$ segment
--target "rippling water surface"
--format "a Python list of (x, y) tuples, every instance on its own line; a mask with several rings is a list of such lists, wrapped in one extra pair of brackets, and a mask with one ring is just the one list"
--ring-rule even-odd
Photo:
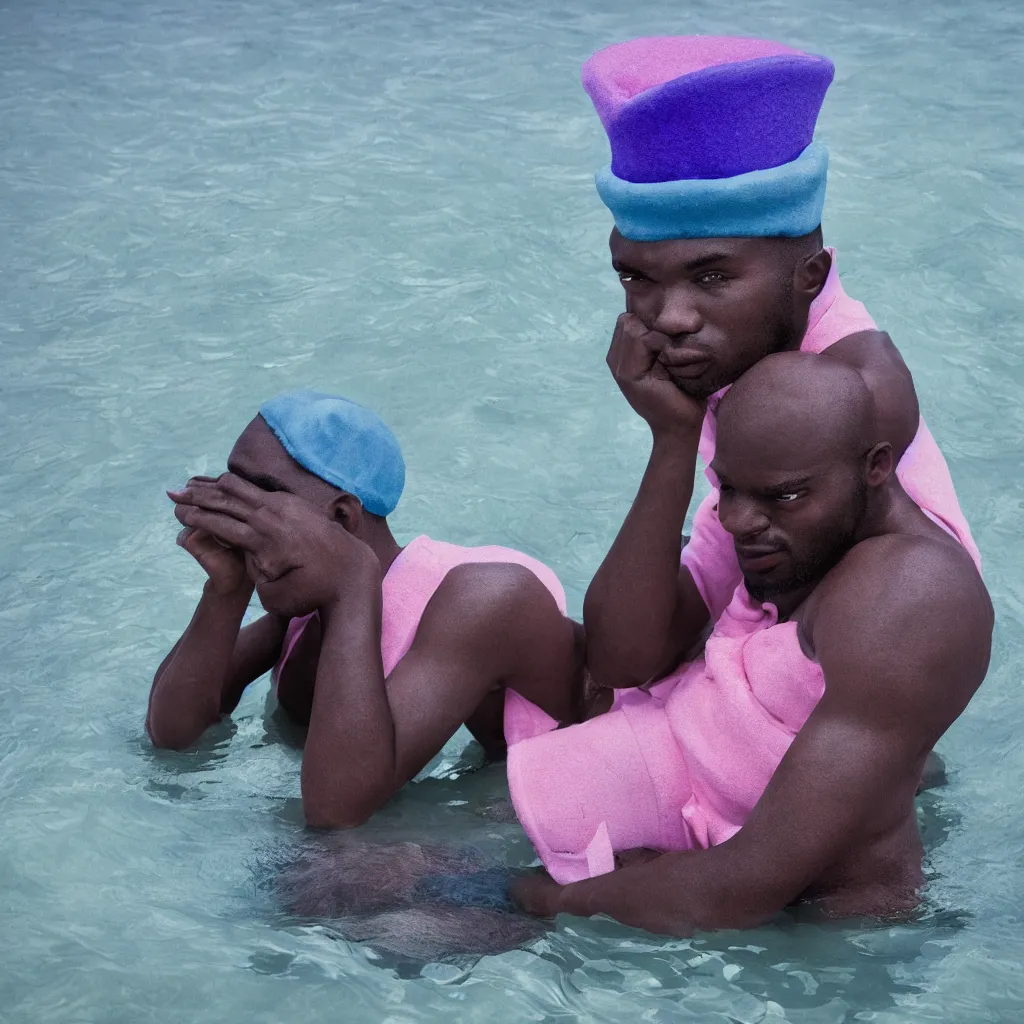
[[(0, 0), (0, 645), (0, 1019), (20, 1022), (427, 1021), (974, 1022), (1024, 1019), (1020, 795), (1024, 787), (1020, 684), (1024, 627), (1022, 291), (1024, 248), (1022, 8), (1008, 0), (667, 3), (567, 2), (238, 0)], [(942, 743), (952, 783), (921, 802), (934, 880), (924, 921), (894, 928), (788, 924), (667, 942), (605, 922), (569, 920), (525, 948), (469, 963), (411, 964), (282, 913), (264, 885), (269, 865), (302, 844), (296, 753), (267, 714), (264, 683), (196, 753), (155, 754), (142, 733), (143, 706), (153, 668), (188, 620), (201, 574), (179, 550), (164, 488), (193, 471), (214, 471), (262, 398), (308, 384), (340, 390), (381, 410), (403, 441), (410, 469), (407, 495), (394, 521), (401, 539), (423, 532), (462, 543), (510, 542), (548, 561), (565, 579), (574, 611), (629, 502), (645, 461), (645, 431), (617, 394), (602, 361), (621, 298), (605, 252), (609, 224), (590, 177), (606, 157), (603, 135), (578, 82), (578, 64), (596, 47), (632, 35), (669, 32), (764, 34), (831, 55), (839, 69), (819, 126), (834, 155), (826, 222), (850, 292), (864, 300), (904, 351), (980, 542), (999, 618), (992, 672), (975, 703)], [(374, 824), (375, 834), (460, 836), (518, 864), (530, 859), (517, 826), (492, 822), (482, 811), (504, 794), (501, 768), (411, 786)]]

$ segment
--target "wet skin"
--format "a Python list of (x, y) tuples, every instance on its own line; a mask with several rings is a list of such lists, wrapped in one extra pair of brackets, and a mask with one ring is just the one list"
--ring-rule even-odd
[[(720, 509), (733, 530), (736, 553), (754, 590), (774, 594), (800, 623), (801, 644), (825, 668), (831, 691), (817, 718), (853, 744), (815, 753), (813, 729), (790, 753), (822, 758), (815, 771), (791, 773), (789, 757), (739, 837), (715, 850), (683, 856), (644, 851), (624, 856), (630, 870), (561, 889), (543, 875), (519, 884), (519, 900), (536, 912), (608, 913), (627, 922), (670, 933), (758, 922), (794, 900), (813, 895), (829, 913), (899, 913), (916, 904), (921, 855), (911, 804), (933, 743), (960, 711), (984, 674), (991, 630), (991, 607), (973, 565), (961, 548), (926, 518), (889, 477), (883, 491), (895, 493), (893, 519), (877, 538), (861, 537), (865, 477), (829, 461), (794, 465), (806, 438), (820, 430), (820, 420), (810, 423), (770, 478), (746, 479), (741, 449), (731, 465), (719, 444), (716, 469), (733, 476)], [(652, 429), (652, 453), (635, 502), (585, 597), (589, 676), (600, 687), (637, 686), (668, 673), (696, 651), (709, 626), (709, 613), (688, 569), (680, 565), (681, 535), (690, 502), (706, 399), (772, 354), (794, 351), (806, 330), (810, 305), (824, 286), (831, 260), (817, 233), (804, 239), (716, 239), (634, 244), (612, 232), (611, 253), (625, 291), (626, 312), (619, 317), (606, 361), (626, 400)], [(919, 412), (911, 375), (887, 334), (866, 330), (839, 340), (818, 357), (818, 368), (854, 372), (873, 405), (873, 438), (886, 440), (891, 464), (897, 463), (918, 430)], [(853, 638), (839, 636), (842, 621), (860, 622), (865, 637), (897, 622), (908, 627), (889, 650), (912, 640), (915, 600), (966, 630), (968, 642), (958, 650), (970, 663), (953, 659), (955, 679), (920, 672), (915, 684), (891, 681), (886, 647), (873, 646), (861, 657)], [(888, 763), (872, 781), (862, 773), (885, 762), (875, 747), (880, 725), (857, 723), (858, 712), (831, 699), (845, 691), (857, 695), (872, 655), (882, 660), (875, 677), (903, 687), (920, 730), (888, 747)], [(819, 821), (833, 816), (828, 843), (843, 835), (842, 848), (808, 854), (799, 879), (786, 874), (786, 865), (800, 864), (801, 798), (785, 799), (806, 782), (811, 807), (816, 779), (828, 782), (816, 808)], [(924, 584), (925, 594), (908, 590), (902, 605), (890, 609), (877, 599), (898, 568)], [(787, 405), (805, 396), (785, 396), (763, 379), (764, 405), (777, 416), (766, 437), (778, 431)], [(753, 511), (768, 502), (776, 512), (794, 501), (787, 527), (765, 528)], [(880, 793), (893, 796), (877, 819), (867, 824)], [(860, 821), (850, 822), (856, 787), (861, 786)], [(814, 479), (816, 500), (792, 496)], [(935, 656), (921, 640), (917, 668)], [(807, 388), (832, 385), (820, 376), (804, 380)], [(638, 895), (651, 892), (657, 907)]]
[[(209, 578), (190, 626), (155, 674), (146, 724), (155, 745), (181, 749), (193, 743), (208, 726), (235, 708), (245, 687), (278, 662), (289, 619), (317, 611), (318, 624), (301, 639), (297, 660), (281, 674), (280, 704), (308, 728), (302, 767), (302, 799), (307, 822), (320, 828), (359, 825), (431, 759), (464, 721), (494, 757), (504, 753), (500, 712), (506, 687), (512, 687), (561, 722), (579, 721), (582, 689), (582, 631), (559, 612), (551, 594), (530, 571), (516, 564), (463, 565), (450, 572), (428, 603), (410, 649), (386, 680), (380, 659), (381, 580), (400, 551), (384, 520), (364, 512), (358, 500), (308, 473), (292, 460), (259, 416), (242, 433), (228, 460), (229, 472), (216, 479), (192, 478), (181, 491), (169, 492), (183, 528), (178, 542), (201, 563)], [(242, 629), (240, 624), (254, 589), (268, 614)]]
[[(519, 882), (513, 897), (534, 913), (608, 914), (623, 922), (670, 934), (686, 934), (697, 928), (744, 927), (760, 923), (796, 900), (809, 900), (827, 915), (900, 915), (916, 907), (923, 874), (914, 800), (929, 753), (984, 679), (991, 647), (992, 607), (975, 565), (960, 544), (928, 519), (901, 488), (893, 471), (893, 447), (880, 433), (870, 392), (857, 372), (820, 356), (789, 352), (762, 360), (721, 402), (715, 468), (722, 482), (718, 516), (734, 540), (748, 586), (776, 604), (781, 620), (795, 620), (803, 653), (822, 667), (825, 694), (797, 736), (746, 823), (734, 837), (712, 849), (680, 853), (637, 852), (620, 858), (620, 871), (563, 887), (542, 874)], [(678, 463), (693, 466), (699, 434), (699, 410), (694, 408), (689, 435), (681, 429), (675, 439)]]

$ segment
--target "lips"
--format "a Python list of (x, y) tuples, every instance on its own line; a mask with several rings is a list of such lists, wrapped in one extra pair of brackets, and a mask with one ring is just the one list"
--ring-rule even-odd
[(668, 375), (674, 379), (690, 380), (700, 377), (709, 367), (711, 360), (706, 356), (694, 354), (688, 357), (681, 353), (671, 359), (661, 358), (660, 361)]
[(769, 572), (777, 566), (784, 556), (784, 552), (778, 548), (760, 547), (750, 546), (752, 547), (736, 548), (737, 557), (741, 568), (744, 572), (761, 573)]

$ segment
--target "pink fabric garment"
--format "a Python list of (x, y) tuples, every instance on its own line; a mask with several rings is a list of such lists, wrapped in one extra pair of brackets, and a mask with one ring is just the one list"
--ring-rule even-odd
[[(897, 477), (909, 496), (936, 522), (959, 540), (980, 569), (980, 555), (960, 507), (947, 465), (923, 418), (916, 435), (897, 466)], [(732, 538), (721, 526), (716, 516), (717, 490), (713, 490), (700, 505), (694, 516), (689, 544), (683, 549), (681, 561), (690, 571), (714, 621), (724, 610), (741, 578)], [(863, 304), (847, 296), (840, 282), (835, 251), (829, 248), (832, 259), (831, 269), (822, 291), (811, 305), (806, 333), (800, 347), (802, 351), (820, 353), (836, 342), (854, 333), (877, 328)], [(716, 421), (715, 412), (727, 388), (710, 398), (700, 441), (700, 456), (708, 468), (715, 453)], [(709, 468), (704, 471), (714, 488), (717, 482)]]
[(542, 732), (508, 747), (508, 781), (516, 813), (549, 873), (563, 884), (613, 870), (615, 852), (641, 847), (669, 850), (704, 848), (722, 842), (739, 830), (825, 689), (821, 668), (802, 655), (793, 621), (779, 625), (773, 604), (755, 604), (741, 585), (707, 641), (704, 657), (687, 665), (649, 689), (623, 691), (614, 711), (565, 729)]
[[(515, 550), (499, 546), (461, 547), (421, 535), (404, 547), (387, 572), (382, 583), (382, 627), (381, 646), (384, 675), (388, 677), (411, 646), (420, 621), (429, 601), (449, 572), (457, 566), (465, 564), (500, 563), (521, 565), (533, 572), (554, 597), (560, 611), (565, 613), (566, 603), (564, 591), (555, 573), (538, 560)], [(316, 612), (304, 617), (292, 619), (288, 627), (280, 658), (272, 673), (274, 684), (306, 625)]]
[[(741, 827), (825, 689), (821, 669), (801, 653), (795, 623), (778, 624), (774, 606), (753, 604), (742, 582), (732, 539), (714, 515), (718, 496), (713, 492), (699, 507), (681, 562), (689, 567), (716, 624), (701, 659), (685, 665), (648, 689), (619, 690), (612, 711), (588, 722), (555, 732), (553, 721), (524, 715), (508, 756), (509, 785), (517, 814), (551, 876), (562, 884), (610, 871), (617, 851), (646, 846), (666, 850), (705, 848), (725, 841)], [(978, 563), (979, 555), (959, 507), (945, 461), (923, 422), (896, 470), (902, 485), (929, 517), (954, 534)], [(841, 286), (834, 261), (824, 289), (812, 305), (802, 350), (819, 353), (843, 337), (876, 326), (862, 304), (847, 297)], [(711, 399), (701, 439), (701, 454), (708, 465), (715, 454), (715, 408), (725, 391)], [(506, 737), (515, 702), (506, 701)]]

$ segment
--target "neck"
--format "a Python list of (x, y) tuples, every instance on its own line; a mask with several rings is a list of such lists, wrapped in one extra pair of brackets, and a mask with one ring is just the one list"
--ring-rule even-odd
[(402, 549), (393, 536), (385, 519), (365, 524), (365, 533), (361, 538), (373, 552), (380, 564), (382, 577), (386, 574)]
[(785, 593), (776, 595), (767, 599), (776, 607), (779, 623), (787, 621), (811, 594), (820, 581), (814, 581), (796, 589)]
[(898, 521), (905, 511), (908, 502), (916, 509), (917, 507), (906, 494), (894, 473), (887, 482), (869, 495), (868, 506), (865, 514), (854, 535), (854, 544), (874, 537), (901, 531)]

